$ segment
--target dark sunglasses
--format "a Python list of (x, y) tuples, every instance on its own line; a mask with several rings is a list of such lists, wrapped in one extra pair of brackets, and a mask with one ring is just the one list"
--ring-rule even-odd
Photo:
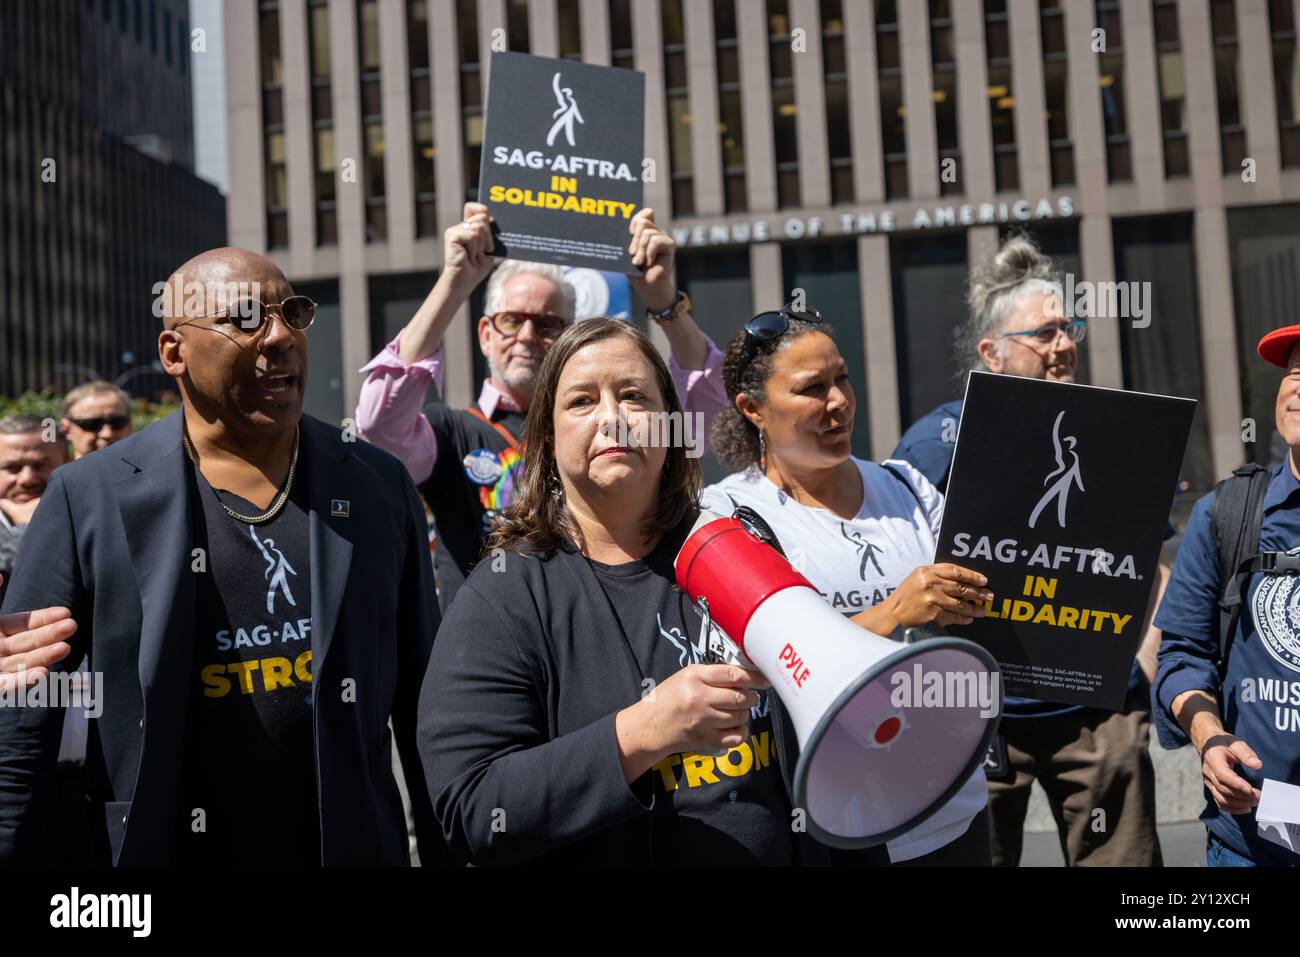
[(503, 336), (510, 337), (517, 335), (527, 321), (532, 320), (537, 336), (547, 340), (557, 338), (567, 324), (563, 316), (552, 314), (539, 314), (516, 312), (501, 312), (490, 317), (490, 321), (494, 329)]
[(771, 342), (788, 332), (791, 321), (810, 323), (822, 322), (822, 317), (816, 309), (809, 308), (803, 311), (784, 309), (760, 313), (747, 322), (745, 326), (746, 338), (743, 345), (735, 376), (735, 384), (738, 391), (748, 366), (757, 354), (759, 343)]
[[(271, 311), (279, 311), (284, 324), (295, 331), (304, 331), (313, 324), (318, 304), (307, 296), (295, 295), (287, 298), (280, 303), (264, 303), (254, 297), (241, 297), (217, 313), (195, 318), (225, 318), (241, 332), (248, 335), (255, 335), (261, 331)], [(196, 321), (191, 319), (177, 324), (178, 327)]]
[(131, 421), (130, 417), (125, 415), (116, 415), (114, 416), (80, 419), (70, 418), (69, 421), (81, 429), (88, 432), (99, 432), (106, 424), (116, 432), (127, 427)]

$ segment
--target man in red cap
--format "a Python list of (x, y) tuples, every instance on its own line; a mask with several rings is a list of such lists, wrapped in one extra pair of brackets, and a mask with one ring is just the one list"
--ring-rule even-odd
[(1256, 820), (1263, 790), (1294, 784), (1300, 764), (1300, 615), (1295, 610), (1300, 593), (1300, 475), (1296, 459), (1300, 444), (1300, 324), (1269, 332), (1257, 346), (1262, 359), (1284, 370), (1275, 405), (1276, 427), (1291, 451), (1271, 470), (1252, 464), (1240, 468), (1195, 506), (1155, 623), (1163, 632), (1153, 693), (1153, 714), (1161, 743), (1169, 749), (1191, 743), (1201, 757), (1207, 801), (1201, 820), (1208, 826), (1207, 863), (1211, 866), (1300, 866), (1300, 846), (1293, 845), (1286, 825)]

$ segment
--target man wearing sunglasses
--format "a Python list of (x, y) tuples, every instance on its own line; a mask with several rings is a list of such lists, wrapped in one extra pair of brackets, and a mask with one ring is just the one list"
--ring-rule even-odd
[[(508, 505), (522, 468), (520, 437), (543, 357), (563, 329), (574, 320), (576, 294), (558, 266), (516, 260), (496, 261), (492, 255), (491, 217), (486, 205), (467, 203), (463, 222), (445, 231), (443, 271), (418, 312), (392, 342), (361, 371), (367, 374), (357, 409), (357, 425), (368, 440), (401, 458), (435, 516), (438, 544), (435, 561), (440, 605), (445, 610), (478, 559), (494, 515)], [(707, 342), (689, 314), (690, 302), (673, 286), (674, 241), (654, 225), (652, 210), (642, 209), (632, 219), (629, 251), (638, 273), (628, 278), (652, 317), (660, 322), (683, 364), (704, 356)], [(484, 314), (477, 319), (477, 340), (489, 370), (476, 403), (462, 410), (437, 402), (421, 408), (430, 378), (442, 389), (442, 340), (454, 317), (486, 278)]]
[[(91, 724), (86, 760), (93, 859), (118, 865), (259, 866), (409, 863), (407, 825), (390, 755), (395, 736), (407, 779), (422, 862), (437, 863), (444, 855), (414, 744), (417, 694), (438, 623), (422, 505), (400, 461), (302, 412), (314, 302), (294, 292), (274, 262), (244, 250), (218, 248), (185, 263), (169, 282), (157, 352), (183, 399), (182, 410), (114, 446), (57, 470), (36, 513), (3, 612), (35, 612), (29, 619), (0, 617), (0, 630), (45, 622), (45, 638), (4, 636), (4, 647), (48, 666), (39, 646), (67, 645), (66, 662), (89, 658), (102, 713)], [(49, 859), (38, 830), (65, 708), (0, 708), (0, 865)], [(71, 619), (72, 634), (47, 625)], [(189, 285), (219, 293), (190, 296)]]
[(80, 457), (109, 446), (131, 435), (133, 431), (130, 415), (130, 399), (123, 390), (109, 382), (96, 380), (74, 388), (64, 396), (60, 426), (67, 438), (75, 456)]

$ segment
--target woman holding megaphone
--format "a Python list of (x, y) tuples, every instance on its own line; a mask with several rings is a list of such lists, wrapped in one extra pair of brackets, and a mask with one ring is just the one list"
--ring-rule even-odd
[[(904, 627), (965, 624), (985, 613), (978, 601), (993, 598), (981, 573), (950, 564), (932, 565), (944, 498), (917, 470), (900, 460), (877, 464), (852, 457), (850, 446), (856, 400), (845, 362), (834, 342), (834, 329), (815, 312), (785, 309), (756, 316), (729, 342), (722, 364), (722, 380), (729, 403), (714, 419), (711, 437), (715, 453), (735, 473), (704, 491), (702, 506), (727, 515), (737, 506), (751, 506), (767, 521), (793, 565), (840, 611), (876, 634), (901, 638)], [(983, 770), (978, 768), (955, 795), (926, 821), (880, 848), (853, 853), (863, 862), (987, 866), (992, 860), (985, 811), (987, 786)]]
[(435, 642), (421, 697), (420, 750), (437, 818), (452, 849), (474, 864), (700, 865), (829, 863), (830, 852), (793, 826), (788, 775), (798, 746), (791, 725), (759, 673), (712, 662), (700, 617), (674, 583), (673, 559), (697, 515), (702, 473), (686, 449), (643, 442), (656, 416), (682, 413), (672, 376), (656, 350), (635, 326), (596, 318), (570, 327), (556, 340), (543, 361), (527, 424), (521, 486), (496, 527), (485, 554), (449, 608)]

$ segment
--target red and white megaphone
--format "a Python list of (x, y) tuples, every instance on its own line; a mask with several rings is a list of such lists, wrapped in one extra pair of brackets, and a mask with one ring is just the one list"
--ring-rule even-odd
[(745, 521), (702, 512), (675, 559), (676, 582), (773, 687), (793, 720), (801, 751), (794, 775), (794, 806), (806, 810), (809, 832), (822, 843), (846, 849), (878, 845), (915, 827), (953, 796), (983, 761), (1002, 711), (1000, 674), (993, 656), (972, 641), (944, 636), (904, 644), (872, 634), (839, 615), (778, 549), (750, 529), (763, 521), (750, 509)]

